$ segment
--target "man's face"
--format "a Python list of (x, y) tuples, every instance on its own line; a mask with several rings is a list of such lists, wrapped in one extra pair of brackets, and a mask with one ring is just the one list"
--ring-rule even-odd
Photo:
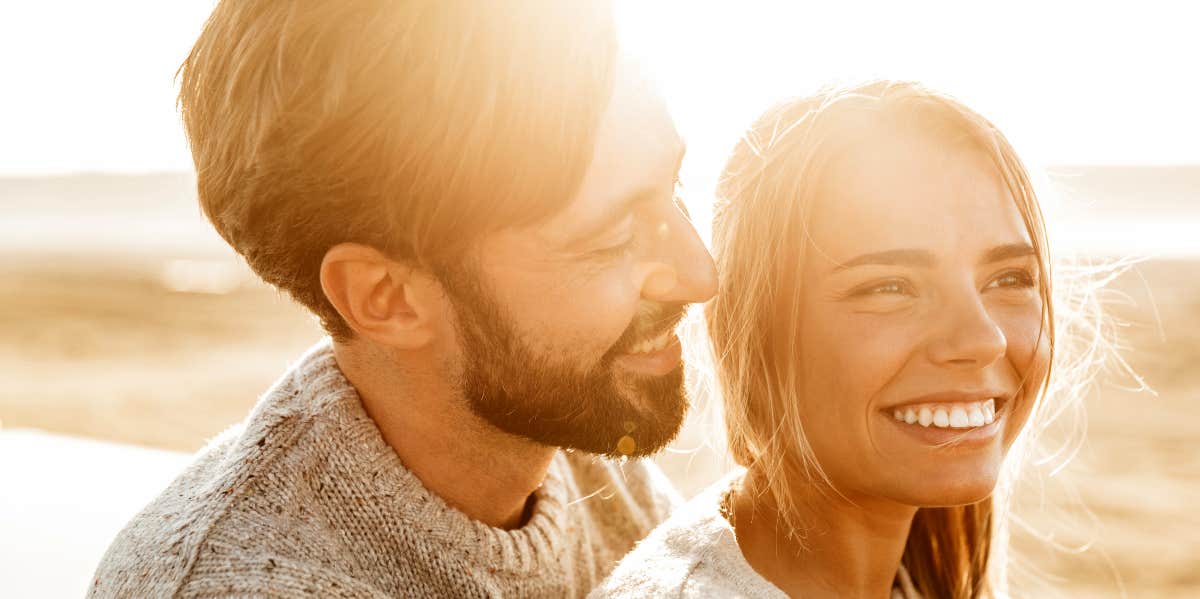
[(676, 435), (686, 411), (680, 343), (673, 331), (689, 303), (707, 301), (716, 289), (715, 267), (674, 193), (684, 148), (658, 96), (626, 65), (619, 66), (612, 98), (599, 124), (592, 160), (576, 197), (560, 213), (532, 227), (500, 231), (483, 239), (476, 263), (447, 278), (446, 287), (456, 308), (459, 347), (450, 369), (457, 375), (463, 396), (474, 411), (501, 430), (546, 444), (611, 455), (644, 455), (662, 448)]

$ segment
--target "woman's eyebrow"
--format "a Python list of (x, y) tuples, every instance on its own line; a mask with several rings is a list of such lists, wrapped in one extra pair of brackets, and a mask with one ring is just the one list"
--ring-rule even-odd
[(903, 248), (863, 254), (835, 266), (834, 273), (851, 268), (864, 265), (902, 265), (924, 267), (932, 267), (936, 262), (933, 253), (927, 250), (910, 248)]
[[(937, 259), (930, 250), (911, 248), (896, 249), (862, 254), (835, 266), (833, 272), (838, 272), (851, 268), (864, 265), (909, 266), (930, 268), (936, 265)], [(984, 253), (979, 263), (988, 264), (1011, 259), (1035, 255), (1034, 247), (1027, 243), (1013, 243), (993, 247)]]
[(1034, 249), (1029, 243), (1014, 243), (997, 246), (987, 251), (980, 260), (980, 264), (988, 264), (1002, 261), (1010, 259), (1030, 256), (1036, 254)]

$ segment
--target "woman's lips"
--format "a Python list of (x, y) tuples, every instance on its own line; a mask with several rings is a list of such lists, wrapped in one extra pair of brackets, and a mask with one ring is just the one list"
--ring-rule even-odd
[[(1003, 428), (1007, 413), (1008, 402), (990, 399), (974, 402), (929, 403), (915, 404), (883, 410), (878, 414), (901, 433), (926, 445), (939, 446), (962, 446), (983, 445), (992, 441)], [(910, 423), (909, 410), (914, 413)], [(972, 410), (978, 410), (978, 415), (972, 415)], [(897, 419), (897, 410), (901, 417)]]
[(918, 424), (925, 427), (952, 428), (976, 428), (993, 422), (996, 411), (996, 399), (990, 398), (982, 401), (964, 402), (914, 404), (893, 408), (892, 413), (893, 419), (910, 424)]

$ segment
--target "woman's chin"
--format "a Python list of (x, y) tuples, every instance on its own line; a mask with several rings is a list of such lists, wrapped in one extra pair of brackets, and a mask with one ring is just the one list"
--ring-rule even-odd
[(910, 489), (902, 499), (902, 503), (925, 508), (962, 506), (976, 503), (985, 499), (993, 493), (996, 483), (996, 478), (984, 478), (986, 479), (948, 481), (922, 485), (920, 489)]
[(892, 472), (877, 480), (882, 486), (876, 485), (871, 494), (888, 498), (895, 503), (918, 507), (945, 507), (965, 505), (978, 502), (992, 495), (998, 480), (999, 468), (984, 467), (981, 463), (973, 467), (952, 469), (943, 468), (930, 471), (918, 471)]

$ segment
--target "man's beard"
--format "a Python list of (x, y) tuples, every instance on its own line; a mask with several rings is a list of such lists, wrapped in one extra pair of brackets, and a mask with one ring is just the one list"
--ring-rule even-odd
[(461, 277), (445, 285), (456, 305), (458, 333), (463, 355), (458, 384), (463, 398), (472, 411), (500, 430), (546, 445), (612, 456), (642, 457), (664, 448), (678, 433), (688, 408), (682, 364), (666, 375), (651, 376), (629, 373), (622, 377), (613, 362), (637, 343), (674, 328), (684, 316), (686, 304), (667, 305), (644, 303), (634, 321), (596, 364), (587, 369), (550, 355), (540, 355), (523, 342), (505, 313), (476, 277)]

